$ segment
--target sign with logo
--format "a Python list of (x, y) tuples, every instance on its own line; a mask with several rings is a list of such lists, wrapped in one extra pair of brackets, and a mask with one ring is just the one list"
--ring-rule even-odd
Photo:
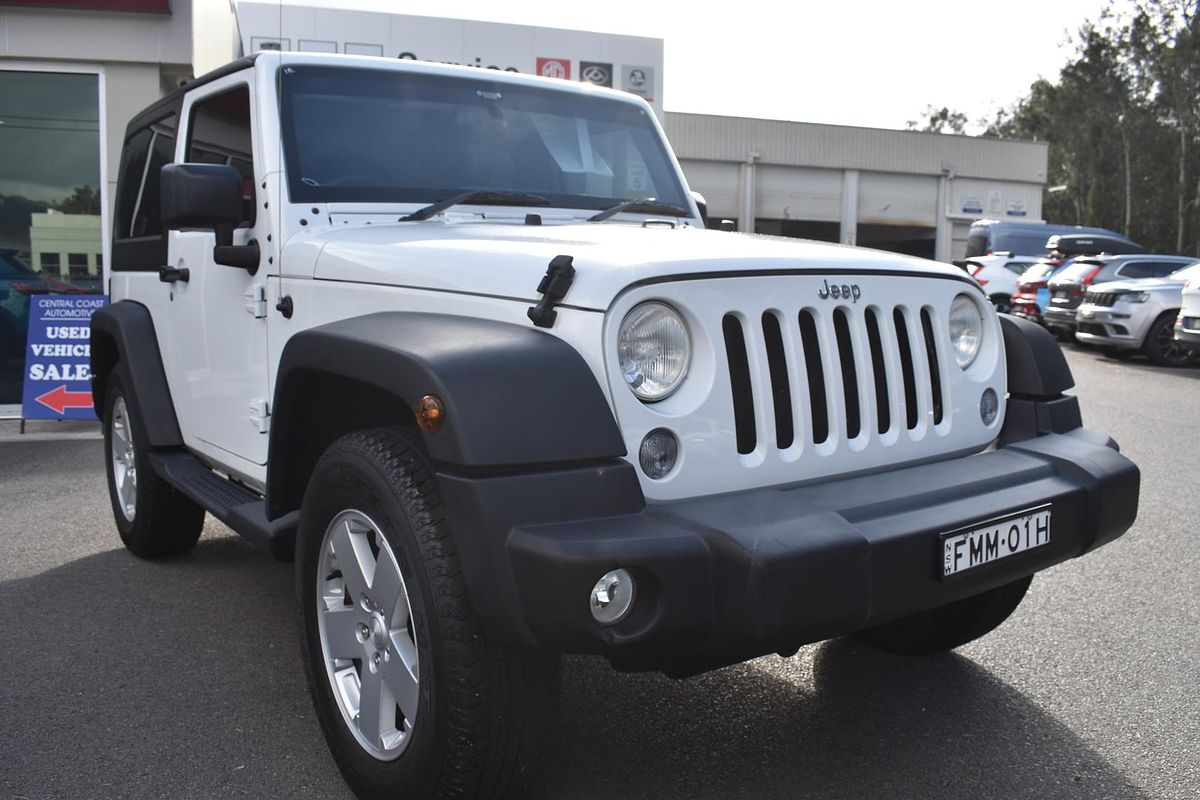
[[(370, 55), (464, 66), (482, 70), (510, 71), (568, 80), (578, 80), (631, 92), (648, 100), (659, 116), (663, 116), (661, 89), (664, 41), (655, 38), (489, 22), (347, 9), (327, 0), (323, 6), (258, 0), (238, 0), (235, 8), (242, 52), (249, 54), (263, 50), (273, 50)], [(217, 67), (225, 62), (196, 63), (198, 72)]]
[(983, 213), (983, 198), (976, 196), (968, 196), (963, 199), (962, 208), (962, 213), (975, 214)]
[(988, 213), (992, 215), (998, 215), (1002, 212), (1003, 199), (1003, 195), (1001, 190), (989, 190), (988, 195)]
[(580, 81), (611, 88), (613, 84), (613, 64), (590, 61), (580, 61)]
[(640, 96), (653, 103), (655, 99), (655, 68), (647, 65), (624, 65), (622, 73), (623, 78), (621, 88), (626, 91)]
[(1007, 215), (1023, 217), (1027, 215), (1026, 202), (1022, 199), (1009, 199), (1007, 206)]
[(538, 57), (536, 60), (536, 74), (545, 77), (569, 80), (571, 76), (571, 64), (570, 59), (558, 58), (550, 58)]
[(22, 416), (27, 419), (94, 419), (90, 378), (90, 326), (92, 314), (108, 302), (108, 297), (97, 295), (36, 295), (30, 298), (29, 320), (23, 395)]

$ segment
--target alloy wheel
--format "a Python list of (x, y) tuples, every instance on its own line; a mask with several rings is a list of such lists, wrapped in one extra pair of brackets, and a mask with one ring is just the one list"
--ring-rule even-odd
[(326, 672), (344, 722), (366, 752), (383, 762), (398, 758), (409, 744), (417, 717), (419, 697), (418, 649), (407, 589), (397, 559), (377, 524), (361, 510), (346, 510), (336, 515), (327, 527), (321, 545), (316, 590), (318, 630)]

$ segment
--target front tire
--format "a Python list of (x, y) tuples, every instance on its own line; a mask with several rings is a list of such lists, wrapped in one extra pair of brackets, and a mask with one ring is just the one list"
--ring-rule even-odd
[(144, 426), (137, 417), (136, 406), (129, 396), (119, 366), (113, 370), (106, 389), (103, 429), (108, 487), (114, 518), (121, 538), (126, 548), (141, 558), (150, 559), (178, 556), (193, 548), (202, 533), (205, 511), (155, 473), (150, 463)]
[(378, 429), (350, 434), (331, 445), (315, 467), (304, 498), (297, 541), (296, 580), (303, 657), (316, 713), (333, 756), (349, 785), (361, 798), (499, 797), (524, 782), (542, 741), (541, 734), (552, 713), (558, 690), (558, 657), (489, 642), (468, 597), (454, 538), (445, 517), (438, 488), (417, 436), (399, 429)]
[(1174, 340), (1174, 328), (1175, 312), (1170, 312), (1162, 315), (1153, 323), (1146, 336), (1143, 346), (1143, 351), (1152, 363), (1159, 366), (1180, 367), (1189, 365), (1197, 358), (1197, 352)]
[(857, 632), (854, 637), (881, 650), (904, 655), (930, 655), (951, 650), (981, 637), (995, 629), (1013, 613), (1024, 597), (1032, 581), (1032, 575), (968, 598)]

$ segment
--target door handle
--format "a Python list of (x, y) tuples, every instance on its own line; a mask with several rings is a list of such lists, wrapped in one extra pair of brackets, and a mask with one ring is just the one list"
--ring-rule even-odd
[(184, 267), (174, 268), (165, 266), (159, 268), (159, 277), (161, 282), (170, 283), (174, 283), (178, 281), (189, 282), (190, 278), (190, 270)]

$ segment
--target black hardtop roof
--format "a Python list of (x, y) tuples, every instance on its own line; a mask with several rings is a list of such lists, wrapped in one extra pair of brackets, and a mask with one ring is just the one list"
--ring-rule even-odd
[(199, 77), (172, 91), (135, 115), (126, 128), (126, 138), (136, 131), (179, 110), (185, 93), (223, 77), (253, 66), (258, 54), (243, 57), (222, 66)]

